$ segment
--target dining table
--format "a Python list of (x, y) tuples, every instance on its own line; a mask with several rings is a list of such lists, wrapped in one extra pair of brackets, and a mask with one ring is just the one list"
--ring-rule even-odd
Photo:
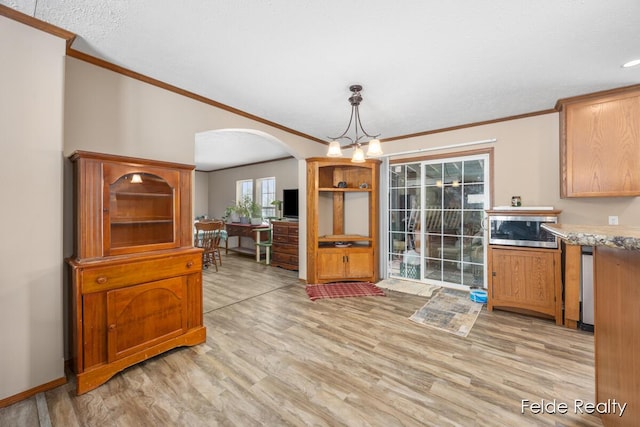
[[(240, 223), (227, 223), (225, 228), (227, 234), (225, 242), (225, 254), (228, 254), (229, 250), (239, 253), (249, 255), (255, 255), (257, 259), (259, 259), (260, 253), (260, 247), (254, 243), (261, 241), (259, 240), (268, 238), (266, 229), (264, 228), (268, 226), (265, 224), (256, 225)], [(242, 246), (242, 238), (244, 237), (253, 240), (253, 245), (250, 247), (246, 246)], [(229, 241), (231, 237), (238, 237), (238, 246), (229, 248)]]

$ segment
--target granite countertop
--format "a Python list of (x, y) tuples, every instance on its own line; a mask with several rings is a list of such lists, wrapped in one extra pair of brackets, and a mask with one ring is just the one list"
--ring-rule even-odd
[(625, 226), (591, 225), (559, 224), (546, 223), (541, 226), (543, 228), (564, 240), (569, 244), (588, 246), (603, 246), (631, 250), (640, 250), (640, 227)]

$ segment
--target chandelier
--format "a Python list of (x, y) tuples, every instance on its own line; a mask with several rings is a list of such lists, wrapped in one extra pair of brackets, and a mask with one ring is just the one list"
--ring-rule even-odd
[[(362, 163), (366, 160), (362, 147), (363, 144), (368, 144), (367, 157), (373, 157), (382, 156), (381, 142), (377, 139), (380, 134), (376, 135), (371, 135), (365, 131), (361, 123), (359, 112), (359, 106), (362, 100), (361, 93), (362, 89), (361, 85), (354, 84), (349, 87), (352, 94), (348, 99), (351, 105), (351, 116), (347, 128), (340, 136), (334, 137), (328, 137), (333, 140), (330, 142), (327, 157), (341, 157), (343, 148), (339, 140), (345, 139), (350, 141), (351, 143), (345, 147), (355, 146), (351, 161), (355, 163)], [(354, 136), (347, 136), (352, 126), (354, 123)], [(364, 143), (360, 140), (370, 137), (369, 141)]]

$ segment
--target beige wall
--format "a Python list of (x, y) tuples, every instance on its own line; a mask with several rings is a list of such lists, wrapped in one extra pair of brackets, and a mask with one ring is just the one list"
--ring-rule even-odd
[(2, 240), (0, 248), (0, 335), (3, 344), (0, 353), (0, 400), (50, 382), (64, 378), (63, 335), (63, 259), (62, 250), (63, 228), (63, 157), (62, 124), (65, 40), (39, 31), (0, 16), (0, 32), (3, 41), (0, 45), (0, 143), (0, 174), (3, 184), (3, 203), (0, 212), (0, 233)]
[(136, 80), (73, 58), (67, 57), (65, 103), (65, 156), (76, 150), (83, 150), (193, 164), (195, 149), (195, 133), (227, 128), (260, 130), (285, 143), (292, 155), (301, 159), (316, 151), (319, 144), (281, 130)]
[(196, 217), (207, 215), (211, 216), (209, 213), (209, 173), (205, 172), (195, 172), (194, 187), (194, 205), (193, 216)]
[(262, 163), (251, 166), (247, 166), (234, 168), (218, 171), (208, 172), (209, 178), (208, 184), (209, 186), (209, 215), (215, 218), (222, 218), (226, 207), (232, 203), (236, 198), (236, 180), (253, 179), (272, 177), (276, 177), (276, 198), (282, 201), (282, 189), (298, 188), (298, 177), (297, 160), (293, 159), (286, 159), (277, 161)]
[(431, 154), (454, 153), (459, 150), (480, 148), (490, 146), (494, 147), (494, 205), (509, 205), (512, 196), (520, 195), (524, 206), (552, 206), (562, 210), (560, 221), (566, 223), (595, 224), (606, 224), (610, 215), (618, 215), (620, 224), (629, 225), (640, 225), (640, 198), (617, 198), (561, 199), (559, 188), (559, 113), (547, 114), (413, 138), (383, 143), (384, 154), (389, 154), (412, 150), (437, 147), (496, 138), (497, 142), (464, 148), (440, 150), (408, 156), (392, 157), (391, 159)]

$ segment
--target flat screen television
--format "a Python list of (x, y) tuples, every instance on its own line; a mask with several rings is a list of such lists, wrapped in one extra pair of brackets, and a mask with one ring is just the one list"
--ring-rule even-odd
[(299, 214), (298, 207), (298, 189), (283, 189), (283, 217), (288, 218), (293, 218), (297, 219)]

